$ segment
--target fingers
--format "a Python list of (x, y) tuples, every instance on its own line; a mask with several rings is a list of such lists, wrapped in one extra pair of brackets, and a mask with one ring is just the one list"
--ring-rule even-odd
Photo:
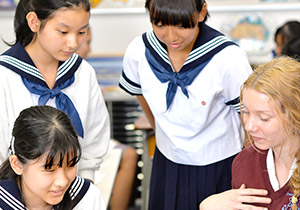
[(264, 196), (268, 194), (268, 191), (263, 189), (246, 188), (245, 189), (245, 185), (241, 185), (241, 186), (238, 191), (238, 194), (241, 195), (255, 195)]
[[(267, 204), (271, 203), (271, 199), (268, 197), (265, 196), (268, 194), (267, 190), (262, 189), (244, 188), (246, 187), (243, 183), (237, 191), (237, 196), (238, 194), (237, 200), (242, 203), (248, 203), (248, 204), (255, 203)], [(242, 204), (244, 205), (246, 204)]]
[(267, 197), (253, 196), (241, 196), (238, 198), (239, 202), (246, 203), (250, 203), (248, 204), (255, 203), (267, 204), (271, 203), (271, 199)]
[(251, 205), (245, 204), (243, 204), (239, 206), (238, 209), (241, 210), (268, 210), (268, 208), (264, 207), (259, 207)]

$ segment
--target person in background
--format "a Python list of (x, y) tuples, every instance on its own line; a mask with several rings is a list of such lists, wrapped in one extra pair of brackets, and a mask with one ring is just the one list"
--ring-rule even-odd
[(80, 177), (76, 176), (77, 170), (77, 164), (81, 156), (81, 149), (77, 135), (68, 116), (63, 112), (50, 106), (33, 106), (22, 111), (16, 120), (12, 132), (12, 137), (10, 145), (10, 155), (8, 159), (4, 161), (0, 168), (0, 209), (7, 210), (19, 209), (38, 210), (78, 210), (82, 209), (97, 210), (105, 210), (104, 202), (98, 188), (88, 181)]
[(275, 33), (275, 40), (276, 48), (273, 52), (273, 56), (276, 57), (282, 55), (282, 51), (285, 44), (294, 39), (298, 37), (300, 37), (300, 22), (295, 20), (291, 21), (289, 21), (282, 25), (283, 26), (278, 27)]
[[(122, 155), (119, 168), (116, 177), (114, 185), (112, 192), (112, 196), (110, 200), (110, 210), (128, 210), (130, 204), (131, 196), (135, 178), (138, 158), (135, 148), (129, 146), (121, 143), (115, 140), (110, 140), (109, 150), (115, 148), (120, 148), (122, 151)], [(87, 31), (87, 35), (85, 40), (82, 45), (77, 51), (76, 53), (83, 58), (86, 59), (88, 55), (91, 50), (91, 40), (92, 38), (90, 26)]]
[(282, 55), (284, 55), (292, 57), (298, 60), (299, 62), (300, 60), (300, 34), (299, 36), (292, 39), (286, 43), (285, 44), (282, 49)]
[[(231, 190), (224, 193), (211, 196), (202, 202), (199, 210), (249, 209), (290, 209), (295, 210), (299, 209), (300, 184), (300, 169), (299, 164), (300, 152), (300, 63), (294, 59), (286, 56), (282, 56), (265, 64), (259, 66), (244, 84), (241, 93), (241, 97), (244, 106), (244, 110), (242, 115), (245, 127), (252, 145), (244, 149), (234, 160), (232, 168), (232, 185), (235, 190)], [(255, 188), (247, 192), (242, 189), (237, 190), (240, 186), (244, 187)], [(257, 187), (265, 190), (265, 192), (256, 190)], [(257, 197), (263, 195), (267, 197)]]
[(21, 110), (34, 105), (49, 105), (57, 108), (67, 113), (76, 129), (82, 149), (82, 157), (78, 165), (78, 175), (93, 181), (95, 172), (99, 167), (107, 150), (110, 136), (109, 118), (107, 110), (93, 67), (75, 53), (84, 41), (89, 24), (90, 12), (89, 0), (80, 0), (76, 1), (70, 0), (20, 0), (16, 9), (14, 20), (16, 39), (9, 50), (3, 53), (0, 57), (0, 140), (0, 163), (8, 158), (8, 149), (11, 136), (10, 132), (14, 122)]
[(149, 13), (153, 29), (134, 39), (128, 46), (124, 56), (123, 69), (119, 84), (122, 89), (131, 94), (136, 96), (155, 132), (156, 146), (153, 163), (150, 185), (149, 210), (197, 210), (201, 201), (212, 194), (231, 189), (231, 166), (233, 159), (242, 149), (244, 139), (238, 113), (239, 107), (239, 95), (240, 87), (252, 71), (245, 52), (237, 45), (222, 34), (205, 24), (208, 15), (206, 2), (202, 0), (147, 0), (145, 6)]
[(84, 59), (87, 59), (88, 55), (91, 51), (91, 44), (92, 38), (91, 29), (89, 26), (86, 33), (86, 37), (79, 49), (75, 52)]
[(279, 57), (277, 56), (280, 55), (282, 50), (283, 45), (282, 42), (282, 30), (283, 26), (281, 26), (277, 28), (274, 35), (275, 49), (273, 50), (272, 51), (273, 58)]

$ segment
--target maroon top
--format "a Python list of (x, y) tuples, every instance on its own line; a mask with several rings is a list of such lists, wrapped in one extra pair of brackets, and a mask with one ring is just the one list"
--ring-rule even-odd
[(268, 195), (273, 201), (269, 204), (254, 204), (257, 206), (261, 206), (266, 207), (270, 210), (291, 210), (292, 208), (291, 197), (292, 199), (293, 194), (290, 189), (288, 181), (282, 188), (275, 192), (274, 191), (270, 182), (267, 170), (266, 159), (268, 150), (255, 150), (251, 145), (241, 151), (239, 155), (234, 159), (232, 169), (232, 188), (235, 189), (239, 188), (242, 184), (246, 184), (246, 188), (250, 188), (265, 189), (268, 191)]

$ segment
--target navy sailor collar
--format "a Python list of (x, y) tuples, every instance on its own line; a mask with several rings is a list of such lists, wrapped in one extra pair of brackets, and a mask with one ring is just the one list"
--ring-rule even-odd
[[(24, 48), (20, 43), (17, 43), (1, 55), (0, 56), (0, 65), (2, 65), (13, 71), (23, 77), (36, 83), (48, 88), (48, 86), (41, 74)], [(59, 86), (66, 81), (72, 77), (79, 67), (82, 61), (81, 57), (74, 53), (68, 60), (61, 62), (60, 60), (57, 75), (56, 80), (54, 88)]]
[[(238, 45), (232, 41), (225, 36), (221, 33), (205, 24), (206, 23), (199, 23), (199, 29), (200, 27), (199, 33), (195, 42), (193, 48), (183, 66), (180, 72), (188, 71), (190, 69), (210, 59), (221, 50), (230, 45)], [(173, 68), (170, 68), (171, 65), (166, 48), (166, 45), (159, 41), (152, 29), (142, 35), (143, 40), (146, 48), (148, 48), (157, 61), (161, 63), (165, 68), (170, 70)]]
[[(10, 179), (6, 180), (1, 180), (0, 183), (0, 209), (2, 208), (6, 210), (27, 210), (27, 207), (25, 206), (15, 179)], [(73, 200), (73, 208), (79, 203), (84, 196), (88, 190), (90, 186), (90, 182), (86, 180), (83, 178), (77, 176), (74, 180), (70, 186), (68, 191), (69, 191), (71, 199)]]

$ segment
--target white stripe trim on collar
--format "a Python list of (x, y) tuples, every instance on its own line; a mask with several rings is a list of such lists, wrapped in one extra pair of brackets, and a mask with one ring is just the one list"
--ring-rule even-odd
[(23, 210), (27, 209), (27, 208), (8, 191), (2, 187), (0, 185), (0, 198), (8, 205), (13, 209), (16, 210)]
[(70, 196), (73, 201), (78, 194), (82, 188), (84, 183), (84, 178), (80, 177), (76, 177), (75, 182), (72, 184), (70, 192)]
[(78, 55), (74, 53), (71, 57), (62, 64), (58, 69), (56, 80), (57, 80), (64, 76), (73, 66), (76, 61), (77, 61)]
[(1, 57), (0, 55), (0, 61), (2, 61), (8, 63), (13, 66), (19, 69), (20, 69), (26, 73), (27, 73), (44, 81), (45, 81), (43, 77), (37, 68), (29, 64), (11, 56), (6, 55), (2, 55)]
[[(37, 68), (33, 66), (14, 57), (6, 55), (1, 55), (0, 57), (0, 61), (2, 61), (8, 63), (13, 66), (25, 72), (26, 73), (31, 75), (43, 81), (45, 81), (42, 75), (38, 69), (39, 68)], [(57, 74), (56, 79), (57, 80), (64, 76), (73, 66), (77, 60), (78, 56), (78, 55), (74, 53), (74, 54), (59, 67), (58, 70)]]
[[(198, 59), (207, 53), (221, 45), (226, 42), (231, 41), (230, 39), (229, 39), (225, 36), (221, 35), (214, 38), (206, 43), (191, 51), (187, 59), (184, 64), (185, 65), (194, 61)], [(149, 42), (152, 47), (164, 61), (170, 65), (171, 65), (167, 52), (161, 45), (155, 35), (153, 31), (154, 30), (152, 30), (148, 32), (147, 31), (146, 36)]]
[(227, 37), (223, 36), (218, 36), (211, 40), (201, 46), (200, 46), (192, 51), (188, 57), (185, 63), (186, 64), (193, 62), (195, 60), (196, 60), (212, 50), (216, 48), (226, 42), (230, 41)]

